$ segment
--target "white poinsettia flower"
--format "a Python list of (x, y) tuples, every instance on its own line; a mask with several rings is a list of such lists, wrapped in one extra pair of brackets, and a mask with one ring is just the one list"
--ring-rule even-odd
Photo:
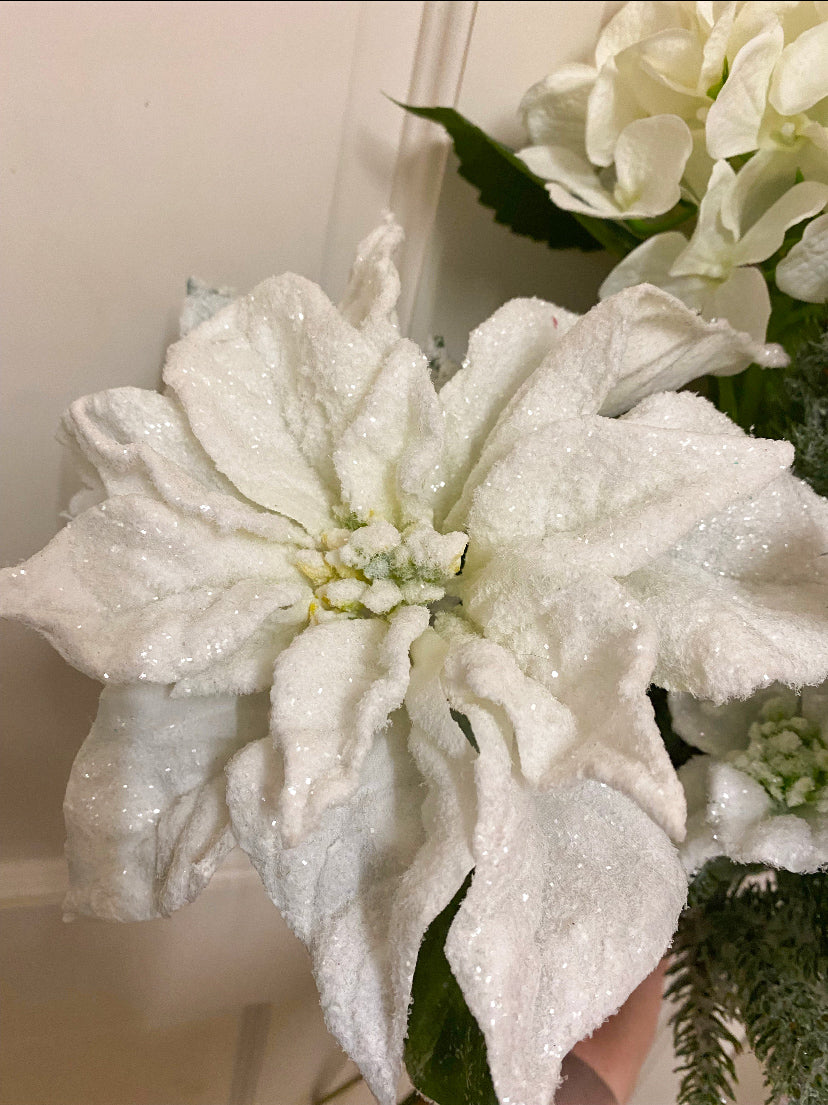
[[(796, 180), (797, 166), (787, 155), (766, 151), (755, 155), (737, 174), (727, 161), (716, 162), (700, 209), (696, 227), (690, 241), (678, 230), (653, 236), (625, 257), (609, 274), (598, 293), (602, 298), (641, 282), (651, 282), (677, 296), (707, 318), (726, 318), (735, 328), (751, 334), (758, 342), (764, 339), (771, 308), (766, 281), (757, 263), (767, 260), (782, 246), (787, 229), (818, 214), (828, 203), (828, 183)], [(803, 274), (797, 282), (808, 292), (815, 278), (804, 276), (819, 267), (820, 239), (810, 236), (786, 268), (782, 263), (782, 281), (799, 263)], [(797, 286), (796, 276), (787, 286)]]
[[(166, 913), (194, 897), (235, 839), (250, 853), (272, 897), (311, 952), (328, 1023), (383, 1103), (394, 1100), (416, 954), (424, 932), (475, 866), (477, 873), (449, 938), (449, 954), (486, 1034), (500, 1099), (536, 1080), (538, 1096), (554, 1083), (578, 988), (559, 976), (571, 951), (583, 975), (607, 973), (605, 992), (580, 1009), (584, 1034), (614, 1009), (664, 952), (685, 886), (670, 839), (684, 833), (684, 800), (645, 697), (650, 682), (722, 701), (776, 680), (813, 683), (828, 676), (828, 635), (823, 598), (824, 504), (785, 471), (792, 455), (787, 444), (750, 439), (699, 398), (671, 392), (705, 372), (735, 373), (759, 358), (780, 364), (780, 352), (700, 317), (655, 287), (626, 290), (581, 318), (534, 299), (509, 303), (473, 333), (466, 363), (437, 395), (420, 350), (400, 337), (394, 313), (400, 282), (391, 260), (399, 229), (388, 222), (365, 242), (338, 311), (313, 284), (294, 276), (275, 277), (221, 310), (169, 350), (165, 395), (125, 387), (79, 400), (64, 418), (64, 435), (81, 460), (97, 503), (78, 514), (41, 554), (2, 575), (2, 610), (42, 630), (71, 663), (109, 684), (66, 796), (73, 884), (67, 908), (122, 919)], [(514, 1027), (529, 953), (542, 967), (531, 1018)], [(574, 887), (585, 918), (574, 928), (559, 920)], [(460, 954), (464, 935), (481, 924), (478, 959)], [(470, 719), (479, 751), (464, 736), (456, 715)], [(594, 913), (614, 914), (596, 943)], [(485, 994), (500, 1010), (483, 1020)], [(515, 940), (501, 957), (497, 933)], [(489, 847), (502, 830), (502, 860)]]
[(692, 758), (679, 772), (688, 799), (688, 834), (681, 853), (689, 872), (697, 869), (709, 859), (723, 854), (740, 863), (759, 863), (800, 873), (813, 872), (828, 865), (828, 684), (803, 688), (800, 693), (777, 683), (748, 699), (718, 706), (683, 695), (669, 696), (674, 727), (681, 737), (707, 754)]

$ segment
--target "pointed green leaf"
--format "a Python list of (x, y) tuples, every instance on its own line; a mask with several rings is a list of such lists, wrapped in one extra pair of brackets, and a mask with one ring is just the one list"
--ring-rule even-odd
[(472, 876), (471, 872), (454, 898), (429, 926), (420, 949), (414, 976), (405, 1050), (405, 1063), (413, 1085), (425, 1097), (442, 1105), (498, 1105), (488, 1067), (485, 1040), (476, 1020), (468, 1009), (459, 986), (452, 973), (444, 952), (445, 940), (454, 917), (468, 889)]
[(460, 163), (459, 174), (479, 190), (479, 203), (493, 210), (495, 219), (516, 233), (544, 243), (556, 249), (578, 248), (584, 250), (606, 248), (622, 257), (639, 243), (639, 239), (619, 225), (562, 210), (553, 203), (541, 178), (535, 174), (508, 148), (490, 137), (454, 109), (442, 107), (417, 107), (399, 104), (413, 115), (439, 123), (450, 136)]

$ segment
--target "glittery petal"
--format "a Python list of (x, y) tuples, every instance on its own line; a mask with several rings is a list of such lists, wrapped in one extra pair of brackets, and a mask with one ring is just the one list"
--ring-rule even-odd
[[(604, 576), (585, 574), (569, 579), (533, 570), (531, 565), (499, 563), (469, 591), (468, 612), (520, 667), (528, 678), (526, 688), (513, 700), (539, 701), (529, 690), (533, 682), (547, 691), (570, 712), (575, 733), (569, 737), (565, 724), (560, 727), (560, 745), (550, 757), (542, 779), (543, 785), (559, 784), (586, 776), (609, 784), (633, 798), (676, 840), (684, 836), (684, 799), (654, 720), (647, 692), (656, 658), (657, 639), (654, 628), (636, 600), (616, 581)], [(532, 756), (539, 756), (538, 744), (549, 738), (534, 734)], [(509, 664), (502, 663), (498, 679), (504, 687)], [(518, 737), (521, 759), (526, 755)], [(491, 687), (488, 696), (499, 701)]]
[(477, 770), (479, 811), (473, 845), (476, 868), (472, 885), (449, 932), (445, 953), (486, 1038), (489, 1063), (499, 1101), (547, 1105), (559, 1081), (561, 1060), (570, 1047), (614, 1012), (665, 953), (686, 895), (686, 878), (671, 842), (635, 803), (601, 783), (585, 781), (546, 791), (535, 790), (515, 778), (510, 754), (495, 720), (486, 710), (470, 708), (469, 716), (481, 749)]
[(240, 698), (228, 696), (205, 697), (182, 703), (171, 698), (167, 687), (133, 686), (105, 687), (95, 722), (73, 765), (65, 801), (70, 887), (65, 904), (66, 914), (91, 914), (111, 920), (142, 920), (168, 913), (195, 898), (234, 843), (223, 793), (225, 763), (246, 742), (259, 739), (267, 730), (267, 696)]
[(828, 675), (828, 504), (800, 481), (785, 473), (756, 495), (739, 500), (700, 524), (670, 552), (627, 578), (626, 584), (640, 599), (660, 631), (659, 659), (654, 678), (660, 685), (719, 703), (731, 698), (743, 698), (774, 681), (796, 685), (821, 683)]
[(396, 307), (400, 292), (400, 277), (392, 258), (403, 241), (403, 230), (389, 214), (384, 221), (359, 244), (346, 289), (338, 308), (344, 319), (359, 330), (362, 335), (381, 354), (387, 352), (400, 336), (397, 322)]
[(668, 697), (673, 729), (683, 740), (706, 753), (722, 756), (729, 752), (747, 747), (748, 730), (764, 702), (773, 698), (783, 698), (792, 712), (791, 717), (795, 712), (797, 694), (790, 688), (775, 683), (764, 689), (758, 691), (748, 699), (737, 699), (718, 705), (696, 698), (689, 694), (671, 693)]
[(327, 1025), (359, 1068), (381, 1105), (393, 1105), (402, 1058), (402, 1047), (408, 996), (396, 997), (391, 983), (393, 947), (388, 936), (393, 903), (404, 873), (423, 841), (419, 812), (422, 799), (419, 779), (406, 748), (404, 719), (398, 714), (390, 728), (379, 735), (363, 760), (357, 783), (348, 803), (327, 808), (306, 840), (296, 847), (287, 847), (279, 832), (279, 796), (284, 780), (280, 754), (268, 740), (247, 747), (228, 767), (228, 798), (234, 831), (289, 925), (309, 948)]
[(688, 872), (696, 870), (709, 858), (723, 854), (742, 864), (759, 863), (803, 874), (816, 871), (828, 862), (828, 817), (820, 815), (807, 819), (797, 815), (775, 813), (770, 798), (760, 784), (731, 765), (702, 755), (688, 762), (679, 773), (687, 792), (689, 814), (687, 840), (681, 851)]
[(467, 355), (462, 367), (440, 391), (439, 399), (445, 418), (445, 443), (442, 463), (435, 479), (435, 508), (438, 518), (452, 505), (459, 495), (482, 446), (507, 402), (540, 365), (559, 338), (578, 321), (578, 316), (567, 310), (537, 299), (516, 299), (505, 304), (471, 334)]
[(563, 421), (596, 414), (614, 416), (630, 409), (635, 403), (654, 392), (674, 390), (705, 373), (728, 375), (740, 371), (753, 361), (769, 364), (787, 363), (779, 347), (761, 345), (745, 334), (736, 331), (725, 322), (707, 322), (668, 293), (647, 285), (624, 289), (595, 307), (555, 341), (546, 357), (507, 403), (481, 449), (480, 456), (466, 482), (463, 493), (445, 521), (448, 528), (457, 528), (466, 517), (474, 490), (484, 482), (489, 469), (527, 435)]
[(632, 422), (595, 418), (562, 423), (522, 438), (502, 461), (494, 465), (474, 496), (468, 520), (470, 543), (466, 564), (469, 574), (500, 550), (532, 548), (532, 556), (555, 571), (565, 566), (623, 576), (668, 550), (691, 526), (769, 482), (791, 461), (790, 445), (728, 434), (699, 433), (660, 425), (657, 420)]
[(390, 712), (401, 706), (409, 680), (409, 647), (428, 625), (428, 609), (420, 606), (403, 606), (387, 621), (377, 618), (336, 621), (307, 628), (277, 660), (272, 695), (272, 730), (285, 758), (285, 784), (280, 807), (280, 827), (284, 839), (294, 846), (311, 833), (327, 807), (349, 800), (359, 783), (362, 764)]
[(71, 664), (95, 678), (121, 682), (169, 683), (198, 674), (207, 675), (213, 663), (219, 665), (210, 693), (245, 693), (263, 688), (253, 684), (257, 664), (240, 680), (224, 683), (220, 679), (222, 663), (265, 625), (283, 623), (297, 603), (304, 619), (308, 592), (282, 547), (243, 533), (221, 534), (209, 522), (179, 514), (162, 502), (138, 496), (122, 496), (87, 511), (68, 523), (46, 547), (23, 565), (0, 572), (3, 615), (17, 617), (41, 631)]
[(124, 387), (87, 396), (74, 402), (62, 418), (61, 437), (100, 477), (108, 496), (137, 495), (159, 497), (179, 511), (209, 520), (224, 530), (243, 529), (275, 542), (307, 545), (310, 539), (297, 524), (247, 503), (213, 464), (192, 433), (180, 406), (173, 398), (137, 388)]
[(315, 284), (291, 273), (271, 278), (197, 328), (170, 349), (163, 379), (181, 401), (195, 435), (218, 467), (249, 499), (296, 520), (314, 534), (332, 525), (331, 511), (340, 498), (332, 457), (336, 445), (373, 381), (387, 347), (396, 290), (388, 256), (398, 233), (390, 224), (369, 244), (347, 295), (347, 311), (360, 325), (348, 323)]
[(427, 360), (414, 343), (401, 340), (395, 345), (340, 440), (333, 459), (342, 490), (343, 501), (353, 513), (365, 520), (375, 515), (402, 525), (421, 520), (432, 521), (430, 485), (434, 468), (440, 454), (443, 430), (436, 394), (429, 378)]

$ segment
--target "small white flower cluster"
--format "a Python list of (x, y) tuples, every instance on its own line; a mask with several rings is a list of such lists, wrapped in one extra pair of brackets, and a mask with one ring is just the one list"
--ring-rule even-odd
[[(828, 4), (817, 2), (661, 2), (638, 0), (624, 5), (598, 39), (593, 65), (569, 64), (528, 90), (521, 111), (532, 143), (518, 155), (546, 184), (552, 200), (561, 208), (604, 219), (664, 218), (669, 228), (648, 238), (622, 260), (601, 288), (602, 297), (640, 282), (651, 282), (671, 292), (709, 318), (726, 317), (733, 325), (762, 341), (771, 309), (765, 277), (757, 266), (777, 254), (790, 227), (805, 225), (804, 233), (774, 268), (777, 287), (795, 299), (817, 303), (828, 298), (828, 215), (820, 215), (828, 203)], [(690, 237), (669, 227), (690, 213), (687, 204), (698, 205), (697, 223)]]

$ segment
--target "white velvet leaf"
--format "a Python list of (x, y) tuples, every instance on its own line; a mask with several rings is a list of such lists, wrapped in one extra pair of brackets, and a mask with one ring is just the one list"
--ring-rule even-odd
[(390, 930), (393, 903), (405, 873), (424, 840), (419, 813), (422, 797), (420, 780), (407, 750), (405, 720), (400, 716), (388, 730), (379, 734), (362, 762), (359, 779), (348, 803), (327, 808), (304, 843), (289, 848), (279, 832), (279, 797), (284, 781), (281, 755), (268, 740), (248, 746), (228, 767), (228, 801), (235, 833), (288, 924), (309, 949), (327, 1026), (360, 1069), (380, 1105), (393, 1105), (401, 1062), (408, 995), (395, 993)]
[(173, 398), (130, 386), (94, 394), (75, 401), (63, 416), (61, 428), (64, 443), (75, 446), (100, 477), (108, 496), (140, 495), (160, 498), (179, 511), (211, 521), (224, 531), (242, 529), (272, 541), (303, 546), (311, 543), (307, 534), (291, 520), (260, 509), (244, 499), (233, 485), (217, 470), (192, 433), (180, 406)]
[(428, 625), (429, 612), (425, 606), (401, 606), (388, 621), (380, 618), (340, 620), (307, 628), (280, 656), (275, 665), (272, 698), (272, 732), (285, 757), (285, 786), (280, 805), (280, 830), (285, 841), (296, 846), (313, 831), (327, 807), (348, 801), (359, 783), (362, 764), (390, 713), (402, 704), (410, 676), (409, 647)]
[(432, 521), (430, 482), (441, 450), (443, 429), (437, 397), (429, 378), (427, 359), (413, 342), (400, 341), (395, 346), (338, 443), (333, 459), (344, 502), (362, 521), (377, 516), (402, 527), (416, 521)]
[(266, 625), (299, 624), (306, 618), (308, 589), (281, 546), (244, 533), (221, 534), (209, 522), (177, 513), (161, 501), (124, 495), (92, 508), (68, 523), (45, 548), (20, 567), (2, 570), (2, 613), (22, 620), (42, 632), (66, 659), (79, 669), (101, 680), (166, 683), (209, 672), (212, 664), (218, 665), (210, 693), (247, 692), (263, 688), (251, 685), (257, 667), (255, 654), (241, 681), (221, 683), (222, 663)]
[(560, 1079), (560, 1062), (571, 1046), (617, 1009), (666, 951), (686, 894), (686, 877), (668, 838), (635, 803), (600, 783), (589, 781), (544, 791), (535, 790), (514, 777), (510, 754), (494, 719), (481, 708), (468, 713), (482, 751), (477, 763), (478, 817), (473, 843), (476, 874), (449, 933), (445, 951), (468, 1004), (485, 1035), (490, 1069), (499, 1101), (547, 1105)]
[(201, 890), (233, 842), (223, 792), (223, 766), (239, 748), (267, 733), (268, 705), (266, 696), (215, 696), (183, 702), (172, 699), (166, 686), (109, 686), (103, 690), (97, 718), (73, 765), (65, 800), (70, 887), (64, 907), (67, 915), (87, 914), (120, 921), (141, 920), (166, 914), (192, 900)]
[[(683, 797), (659, 733), (646, 692), (656, 663), (658, 640), (652, 624), (637, 601), (615, 580), (597, 575), (581, 575), (568, 579), (541, 572), (526, 562), (500, 563), (470, 587), (465, 599), (469, 613), (519, 666), (529, 679), (519, 698), (539, 704), (544, 687), (570, 713), (569, 725), (561, 717), (557, 732), (537, 732), (523, 737), (511, 711), (521, 763), (529, 751), (534, 762), (547, 761), (539, 784), (557, 786), (585, 777), (607, 783), (631, 797), (676, 840), (683, 837), (685, 812)], [(488, 698), (503, 702), (509, 663), (501, 658), (500, 697), (490, 684)], [(479, 687), (478, 678), (468, 674), (468, 682)]]
[(828, 674), (828, 504), (800, 481), (785, 473), (756, 495), (736, 502), (697, 526), (672, 552), (628, 577), (625, 585), (638, 596), (660, 631), (659, 662), (653, 679), (659, 685), (720, 703), (730, 698), (743, 698), (774, 681), (797, 685), (821, 683)]
[(538, 299), (514, 299), (505, 304), (471, 334), (467, 354), (462, 367), (440, 391), (439, 400), (445, 423), (445, 439), (441, 464), (434, 474), (434, 497), (436, 518), (441, 518), (459, 496), (468, 475), (504, 407), (525, 382), (539, 367), (562, 335), (578, 322), (579, 316), (565, 309)]
[(378, 371), (380, 357), (372, 341), (344, 319), (315, 284), (288, 273), (263, 282), (247, 296), (234, 302), (170, 349), (163, 379), (180, 398), (194, 433), (215, 463), (249, 499), (296, 520), (313, 534), (333, 525), (331, 510), (340, 500), (332, 459), (333, 450)]

